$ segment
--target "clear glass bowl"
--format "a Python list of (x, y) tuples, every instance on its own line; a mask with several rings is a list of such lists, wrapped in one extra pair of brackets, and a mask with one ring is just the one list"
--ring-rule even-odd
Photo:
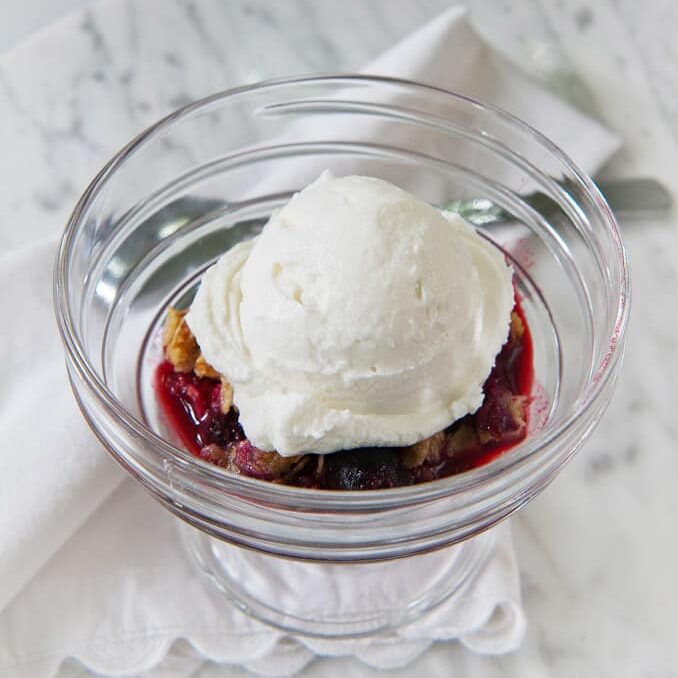
[[(265, 621), (294, 632), (327, 636), (370, 635), (407, 623), (462, 590), (491, 554), (493, 534), (489, 529), (537, 496), (581, 446), (607, 406), (620, 368), (628, 310), (629, 286), (624, 251), (613, 215), (593, 183), (556, 147), (531, 128), (503, 112), (455, 94), (409, 82), (361, 76), (331, 76), (275, 81), (220, 93), (179, 110), (142, 133), (111, 160), (83, 194), (65, 230), (55, 271), (55, 304), (73, 389), (87, 422), (113, 457), (171, 511), (188, 523), (186, 543), (202, 569), (242, 608)], [(533, 336), (536, 387), (529, 434), (525, 442), (484, 467), (426, 484), (381, 491), (318, 491), (278, 485), (230, 474), (185, 452), (165, 425), (153, 394), (152, 374), (161, 356), (159, 332), (168, 305), (188, 306), (203, 271), (229, 246), (258, 232), (272, 211), (327, 167), (336, 173), (380, 176), (434, 204), (458, 208), (512, 260), (518, 292)]]

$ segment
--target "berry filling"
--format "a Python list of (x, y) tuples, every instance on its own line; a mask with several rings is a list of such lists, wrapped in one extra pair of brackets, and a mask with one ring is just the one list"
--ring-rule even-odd
[(167, 420), (182, 442), (193, 454), (233, 472), (272, 482), (319, 489), (357, 490), (390, 488), (434, 480), (483, 465), (515, 446), (525, 438), (527, 431), (528, 409), (533, 378), (532, 341), (520, 303), (516, 300), (512, 315), (509, 337), (496, 358), (494, 367), (483, 387), (485, 397), (482, 405), (476, 412), (453, 423), (450, 427), (412, 446), (351, 449), (325, 455), (307, 454), (284, 458), (275, 452), (261, 450), (251, 445), (239, 424), (237, 409), (232, 406), (230, 385), (205, 362), (179, 311), (170, 309), (164, 340), (166, 360), (157, 367), (155, 387), (158, 399)]

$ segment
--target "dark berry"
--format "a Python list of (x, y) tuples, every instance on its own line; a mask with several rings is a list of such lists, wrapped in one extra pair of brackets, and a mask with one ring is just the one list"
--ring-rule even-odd
[(342, 451), (326, 455), (324, 463), (322, 486), (328, 489), (357, 490), (390, 488), (398, 486), (411, 484), (413, 478), (402, 465), (396, 449), (380, 448), (364, 448), (355, 450)]
[(244, 436), (242, 429), (238, 421), (237, 413), (232, 408), (227, 414), (221, 413), (213, 413), (205, 421), (206, 429), (203, 435), (205, 444), (216, 444), (222, 446), (243, 440)]

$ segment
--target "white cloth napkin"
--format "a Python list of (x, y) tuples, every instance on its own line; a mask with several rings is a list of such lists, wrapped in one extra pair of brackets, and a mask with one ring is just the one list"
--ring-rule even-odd
[[(175, 519), (153, 502), (112, 464), (83, 423), (68, 387), (61, 350), (52, 313), (51, 273), (58, 237), (32, 243), (27, 230), (25, 247), (0, 256), (0, 316), (3, 320), (4, 360), (0, 361), (0, 429), (3, 438), (0, 459), (0, 675), (16, 678), (52, 677), (63, 659), (74, 656), (96, 671), (119, 675), (137, 674), (159, 664), (177, 638), (188, 640), (188, 648), (167, 676), (189, 675), (202, 657), (239, 664), (268, 675), (288, 675), (304, 666), (316, 654), (352, 654), (377, 667), (402, 666), (437, 640), (458, 638), (474, 651), (496, 653), (517, 648), (524, 629), (517, 569), (508, 528), (497, 530), (495, 554), (475, 584), (456, 605), (440, 607), (435, 614), (386, 643), (334, 643), (293, 639), (247, 618), (213, 592), (192, 570), (177, 542)], [(363, 72), (415, 79), (483, 99), (519, 115), (556, 141), (589, 172), (596, 170), (619, 146), (616, 138), (521, 75), (479, 39), (467, 22), (462, 8), (452, 8), (378, 58)]]

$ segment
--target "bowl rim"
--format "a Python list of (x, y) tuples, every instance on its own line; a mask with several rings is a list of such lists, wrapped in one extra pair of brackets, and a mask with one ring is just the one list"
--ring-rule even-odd
[[(129, 432), (144, 439), (175, 463), (226, 489), (230, 488), (269, 502), (278, 500), (283, 504), (325, 510), (353, 511), (376, 506), (388, 508), (460, 494), (481, 485), (504, 478), (513, 470), (528, 463), (542, 450), (567, 433), (583, 413), (597, 401), (616, 372), (615, 368), (621, 359), (630, 310), (630, 282), (627, 255), (616, 220), (608, 204), (593, 180), (551, 140), (525, 122), (500, 108), (452, 91), (406, 79), (348, 73), (328, 73), (270, 79), (217, 92), (178, 108), (143, 130), (112, 156), (85, 189), (69, 218), (60, 242), (53, 275), (53, 299), (59, 334), (66, 350), (67, 360), (116, 420)], [(609, 232), (620, 268), (618, 300), (613, 331), (607, 338), (605, 355), (595, 370), (584, 398), (579, 400), (563, 422), (484, 465), (428, 483), (377, 490), (318, 490), (277, 484), (229, 472), (197, 457), (167, 441), (138, 419), (130, 414), (96, 373), (78, 336), (69, 302), (68, 265), (69, 253), (77, 235), (81, 217), (105, 182), (138, 148), (168, 127), (217, 102), (246, 94), (306, 83), (396, 85), (430, 94), (443, 95), (488, 114), (528, 135), (567, 168), (585, 191)]]

